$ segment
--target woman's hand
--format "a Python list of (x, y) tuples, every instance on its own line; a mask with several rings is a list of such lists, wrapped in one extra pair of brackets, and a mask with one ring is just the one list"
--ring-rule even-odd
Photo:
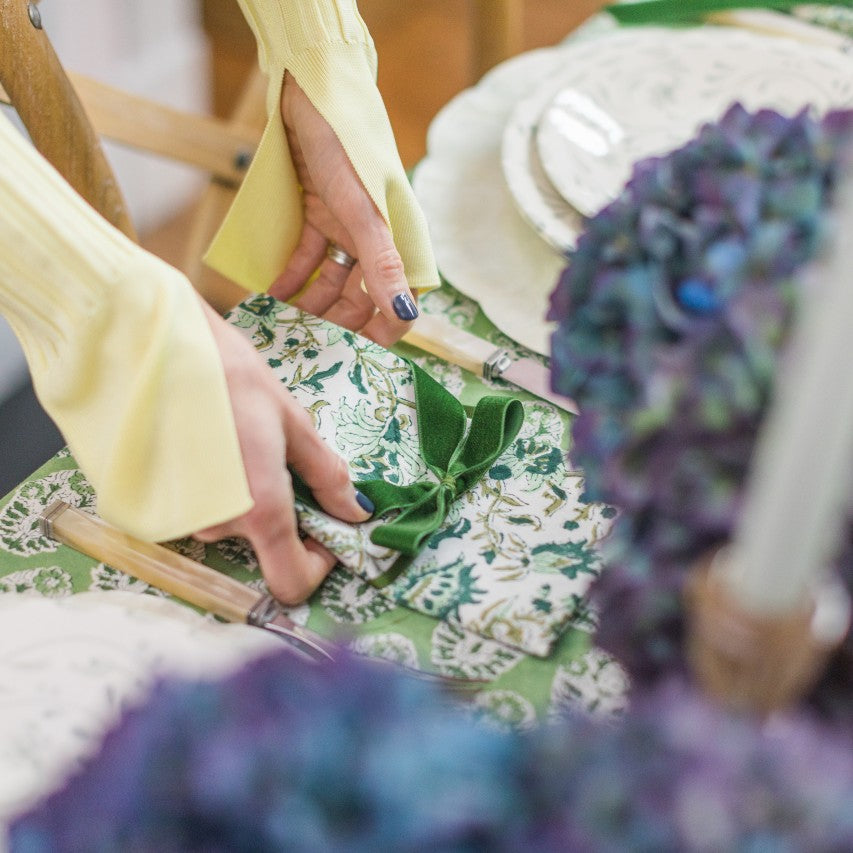
[[(281, 108), (291, 154), (304, 193), (305, 223), (300, 240), (286, 268), (270, 289), (270, 294), (284, 301), (300, 294), (293, 302), (299, 308), (361, 333), (388, 347), (403, 335), (417, 315), (414, 295), (407, 284), (402, 260), (386, 223), (358, 177), (336, 134), (312, 104), (291, 75), (285, 74)], [(329, 258), (326, 251), (333, 243), (358, 261), (352, 269)], [(309, 279), (318, 268), (320, 274), (308, 285)]]
[(319, 504), (330, 514), (345, 521), (360, 522), (370, 517), (371, 503), (353, 488), (345, 461), (330, 449), (316, 431), (309, 416), (279, 382), (248, 341), (226, 323), (208, 305), (203, 306), (222, 360), (245, 469), (254, 505), (249, 512), (231, 521), (197, 532), (196, 538), (204, 542), (212, 542), (230, 536), (242, 536), (249, 540), (259, 560), (262, 572), (272, 595), (286, 604), (300, 603), (317, 588), (336, 562), (333, 554), (312, 539), (300, 540), (294, 509), (294, 493), (286, 464), (292, 465), (309, 487)]

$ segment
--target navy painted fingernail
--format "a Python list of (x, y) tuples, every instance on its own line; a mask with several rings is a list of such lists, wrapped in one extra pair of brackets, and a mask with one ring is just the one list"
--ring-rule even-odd
[(368, 497), (358, 490), (355, 493), (357, 504), (366, 512), (372, 515), (375, 510), (375, 505)]
[(404, 292), (397, 295), (393, 300), (392, 305), (397, 316), (402, 320), (408, 322), (417, 318), (419, 314), (418, 310), (415, 304), (409, 294)]

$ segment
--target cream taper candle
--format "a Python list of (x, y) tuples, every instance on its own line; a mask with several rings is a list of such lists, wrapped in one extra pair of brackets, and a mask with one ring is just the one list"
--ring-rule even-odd
[(741, 519), (724, 573), (732, 593), (745, 608), (760, 614), (784, 613), (803, 603), (811, 588), (819, 581), (838, 549), (853, 484), (853, 265), (853, 155), (849, 150), (833, 216), (835, 232), (827, 259), (812, 271), (816, 278), (805, 291), (799, 318), (781, 368), (776, 396), (759, 437)]

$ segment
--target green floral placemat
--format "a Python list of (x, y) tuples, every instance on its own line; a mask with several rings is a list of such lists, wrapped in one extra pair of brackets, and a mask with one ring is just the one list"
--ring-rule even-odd
[[(530, 725), (571, 706), (608, 713), (623, 708), (626, 686), (622, 669), (589, 641), (594, 619), (585, 607), (580, 607), (548, 659), (538, 659), (444, 621), (440, 621), (398, 605), (362, 579), (338, 567), (307, 603), (292, 610), (291, 617), (320, 634), (346, 641), (359, 653), (386, 658), (428, 672), (484, 682), (472, 698), (475, 709), (490, 719), (510, 725)], [(44, 537), (38, 530), (37, 517), (50, 502), (58, 498), (87, 511), (95, 511), (95, 495), (68, 451), (64, 449), (0, 502), (0, 591), (59, 596), (87, 590), (126, 590), (163, 596), (144, 583)], [(207, 546), (188, 538), (170, 544), (177, 550), (260, 590), (265, 589), (255, 558), (245, 541), (231, 539)], [(459, 324), (503, 345), (511, 344), (488, 325), (474, 304), (447, 287), (424, 299), (424, 310), (442, 312)], [(436, 376), (468, 405), (484, 393), (508, 391), (504, 383), (484, 383), (456, 368), (407, 348), (400, 348)], [(555, 409), (539, 403), (545, 420)]]

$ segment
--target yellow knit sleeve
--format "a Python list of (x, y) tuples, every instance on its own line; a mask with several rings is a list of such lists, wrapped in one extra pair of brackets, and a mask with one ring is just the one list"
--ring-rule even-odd
[(280, 114), (280, 98), (285, 70), (292, 75), (314, 105), (334, 130), (365, 187), (388, 225), (403, 261), (408, 284), (417, 291), (437, 286), (439, 281), (425, 220), (400, 162), (387, 113), (375, 83), (376, 57), (373, 42), (353, 0), (238, 0), (256, 36), (261, 67), (269, 77), (267, 105), (270, 116), (258, 150), (236, 198), (205, 259), (212, 266), (250, 290), (265, 291), (283, 269), (298, 240), (303, 222), (300, 192)]
[(0, 120), (0, 309), (22, 343), (38, 397), (63, 434), (77, 462), (97, 492), (99, 514), (126, 531), (147, 540), (168, 540), (246, 513), (252, 505), (221, 362), (198, 297), (182, 274), (136, 246), (90, 208), (4, 118)]

